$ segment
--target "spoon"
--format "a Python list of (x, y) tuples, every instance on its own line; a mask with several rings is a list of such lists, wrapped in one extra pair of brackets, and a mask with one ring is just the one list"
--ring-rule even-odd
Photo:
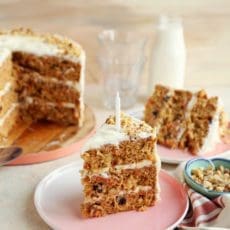
[(21, 155), (23, 151), (22, 148), (14, 146), (10, 147), (8, 147), (0, 148), (0, 166), (2, 166), (8, 163)]

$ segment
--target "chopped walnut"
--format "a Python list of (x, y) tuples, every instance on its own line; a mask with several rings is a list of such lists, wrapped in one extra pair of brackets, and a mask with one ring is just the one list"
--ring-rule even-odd
[(191, 172), (192, 179), (199, 184), (200, 184), (205, 188), (209, 190), (212, 190), (220, 192), (230, 192), (230, 169), (228, 168), (224, 168), (224, 166), (222, 164), (221, 166), (215, 169), (211, 166), (207, 168), (201, 168), (193, 169)]

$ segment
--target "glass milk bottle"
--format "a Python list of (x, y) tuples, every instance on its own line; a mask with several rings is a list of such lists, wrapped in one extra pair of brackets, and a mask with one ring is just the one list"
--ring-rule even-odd
[(156, 84), (160, 84), (176, 88), (183, 88), (184, 83), (184, 79), (186, 58), (186, 50), (184, 41), (183, 30), (181, 22), (179, 19), (172, 19), (165, 17), (161, 17), (156, 32), (156, 39), (154, 45), (153, 53), (152, 55), (152, 59), (150, 63), (150, 72), (148, 88), (148, 93), (151, 94)]

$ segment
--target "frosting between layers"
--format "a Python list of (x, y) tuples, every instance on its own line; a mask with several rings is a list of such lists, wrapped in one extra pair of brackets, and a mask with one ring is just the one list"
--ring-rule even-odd
[[(74, 108), (77, 106), (73, 103), (65, 102), (60, 103), (61, 106), (67, 108)], [(55, 107), (55, 106), (59, 105), (59, 104), (52, 102), (44, 101), (44, 105), (45, 104), (49, 106)], [(32, 104), (34, 100), (34, 99), (33, 97), (29, 97), (29, 96), (25, 98), (25, 100), (28, 104)]]
[(74, 88), (76, 90), (77, 90), (81, 92), (83, 86), (80, 85), (80, 82), (68, 80), (58, 80), (57, 78), (51, 77), (43, 77), (39, 75), (38, 75), (34, 78), (36, 82), (36, 80), (38, 80), (44, 82), (50, 82), (62, 85), (66, 85), (66, 86)]
[[(150, 160), (144, 160), (136, 163), (135, 163), (120, 165), (118, 165), (114, 166), (115, 169), (119, 171), (123, 170), (132, 169), (139, 169), (150, 166), (154, 166), (154, 164), (157, 168), (158, 170), (159, 166), (158, 162), (154, 162)], [(83, 170), (82, 173), (82, 177), (91, 176), (89, 177), (96, 176), (102, 176), (100, 177), (108, 178), (109, 176), (109, 167), (104, 167), (106, 168), (102, 168), (96, 172), (90, 173), (86, 170)]]
[(9, 82), (7, 82), (2, 90), (0, 90), (0, 98), (9, 92), (11, 88), (11, 83)]
[(115, 169), (121, 170), (130, 169), (138, 169), (149, 166), (153, 165), (153, 162), (149, 160), (145, 160), (135, 163), (128, 164), (122, 165), (117, 165), (116, 164)]
[[(189, 102), (186, 108), (185, 114), (185, 118), (186, 120), (189, 119), (190, 114), (192, 109), (196, 103), (197, 101), (197, 95), (194, 95), (193, 93), (192, 97)], [(182, 127), (179, 132), (177, 136), (177, 141), (181, 141), (179, 140), (181, 139), (183, 135), (186, 130), (186, 128), (184, 127)]]
[[(119, 193), (113, 195), (115, 196), (119, 195), (123, 195), (133, 193), (137, 193), (141, 191), (148, 191), (154, 188), (150, 186), (146, 186), (138, 185), (140, 186), (136, 186), (135, 189), (127, 191), (123, 190), (119, 191)], [(92, 197), (86, 197), (84, 200), (84, 202), (93, 202), (98, 201), (102, 199), (103, 199), (103, 194), (100, 196), (90, 198)]]
[(209, 153), (207, 152), (212, 151), (215, 146), (218, 142), (220, 142), (219, 126), (220, 108), (220, 99), (218, 99), (218, 108), (214, 116), (213, 117), (211, 124), (209, 126), (208, 130), (208, 134), (205, 138), (202, 146), (198, 154), (199, 155), (203, 153)]
[(79, 126), (82, 126), (83, 125), (84, 117), (85, 106), (84, 103), (84, 97), (85, 81), (85, 68), (86, 56), (84, 50), (81, 54), (81, 68), (80, 77), (81, 75), (79, 83), (80, 87), (79, 89), (80, 91), (80, 99), (79, 97), (80, 105), (80, 113), (79, 122)]
[(16, 103), (12, 104), (12, 105), (8, 111), (0, 118), (0, 127), (3, 125), (8, 116), (10, 116), (10, 115), (18, 105), (19, 104)]

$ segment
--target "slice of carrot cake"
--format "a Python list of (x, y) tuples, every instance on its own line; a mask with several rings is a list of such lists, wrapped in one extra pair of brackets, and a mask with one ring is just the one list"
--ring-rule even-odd
[(108, 118), (105, 123), (99, 128), (94, 136), (90, 138), (84, 147), (81, 156), (84, 160), (84, 164), (82, 172), (82, 182), (84, 189), (84, 200), (81, 209), (83, 217), (98, 217), (123, 211), (134, 210), (143, 210), (147, 207), (153, 206), (159, 198), (159, 190), (158, 177), (160, 166), (160, 162), (156, 152), (156, 137), (155, 130), (144, 122), (133, 118), (123, 113), (121, 115), (121, 128), (118, 132), (115, 125), (115, 117)]
[(195, 93), (185, 90), (175, 90), (161, 85), (157, 85), (152, 95), (148, 100), (145, 107), (145, 112), (144, 119), (149, 125), (158, 127), (158, 136), (157, 134), (158, 143), (170, 148), (178, 148), (187, 150), (193, 154), (203, 154), (210, 151), (214, 148), (216, 143), (220, 141), (220, 137), (224, 132), (227, 126), (227, 122), (219, 97), (208, 97), (207, 93), (203, 90)]

